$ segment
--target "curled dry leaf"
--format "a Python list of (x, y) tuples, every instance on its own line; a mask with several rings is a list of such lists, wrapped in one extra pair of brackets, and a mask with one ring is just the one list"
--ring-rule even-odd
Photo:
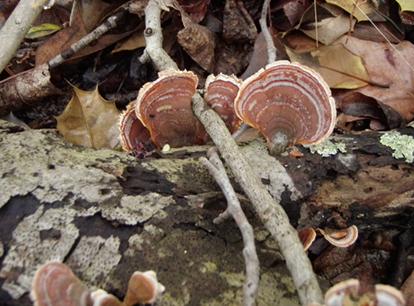
[[(326, 0), (326, 2), (337, 6), (341, 8), (350, 14), (358, 20), (358, 22), (362, 21), (366, 21), (370, 19), (376, 21), (377, 21), (380, 16), (375, 12), (375, 7), (370, 1), (344, 0)], [(384, 18), (379, 19), (382, 21)]]
[(92, 91), (84, 91), (74, 87), (74, 93), (72, 98), (61, 115), (57, 117), (57, 129), (67, 141), (81, 146), (97, 148), (114, 148), (119, 144), (118, 135), (118, 122), (120, 114), (114, 103), (106, 100), (99, 94), (98, 88)]
[(207, 28), (198, 24), (190, 22), (186, 25), (183, 29), (178, 32), (177, 37), (178, 42), (183, 48), (191, 57), (194, 61), (198, 63), (202, 68), (209, 72), (213, 72), (214, 64), (215, 37), (214, 33)]

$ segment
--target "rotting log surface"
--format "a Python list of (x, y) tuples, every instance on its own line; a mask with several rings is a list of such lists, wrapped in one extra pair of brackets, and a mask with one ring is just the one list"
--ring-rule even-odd
[[(198, 161), (206, 149), (199, 147), (177, 150), (158, 159), (154, 158), (138, 162), (125, 154), (115, 151), (86, 149), (67, 144), (52, 130), (37, 130), (25, 131), (14, 125), (0, 120), (0, 187), (0, 297), (1, 305), (31, 305), (28, 296), (32, 274), (40, 264), (52, 259), (64, 260), (88, 285), (102, 287), (122, 297), (129, 275), (135, 270), (154, 269), (167, 290), (160, 305), (237, 305), (241, 304), (244, 267), (242, 252), (243, 245), (237, 228), (231, 221), (215, 226), (212, 221), (227, 205), (207, 172)], [(279, 162), (266, 154), (266, 150), (258, 140), (241, 148), (268, 187), (273, 196), (280, 199), (295, 226), (341, 227), (356, 223), (366, 241), (371, 233), (382, 229), (397, 230), (412, 220), (414, 180), (413, 165), (391, 157), (392, 150), (378, 143), (379, 133), (367, 133), (357, 137), (340, 137), (347, 147), (348, 153), (326, 158), (310, 153), (308, 149), (300, 148), (305, 156), (301, 158), (281, 157)], [(245, 200), (244, 206), (255, 230), (256, 242), (262, 269), (258, 305), (298, 305), (291, 280), (285, 269), (277, 246), (254, 216)], [(392, 255), (377, 258), (375, 264), (392, 264)], [(324, 276), (336, 279), (341, 271), (322, 271)], [(407, 129), (401, 132), (413, 135), (414, 129)], [(365, 247), (364, 240), (357, 243)]]

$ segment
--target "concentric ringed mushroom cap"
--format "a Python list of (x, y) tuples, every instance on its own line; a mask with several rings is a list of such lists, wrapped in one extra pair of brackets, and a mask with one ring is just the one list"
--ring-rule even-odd
[(192, 109), (192, 97), (195, 93), (198, 82), (197, 76), (193, 73), (189, 71), (166, 70), (159, 73), (158, 79), (153, 82), (147, 83), (140, 90), (137, 98), (135, 110), (137, 116), (150, 133), (152, 141), (160, 148), (167, 144), (173, 147), (178, 147), (187, 145), (202, 144), (206, 141), (207, 135), (203, 127), (194, 115)]
[(58, 262), (49, 262), (38, 269), (35, 274), (32, 284), (31, 296), (35, 306), (62, 306), (85, 305), (91, 305), (92, 303), (89, 290), (73, 273), (69, 267), (62, 263)]
[(128, 106), (126, 110), (121, 114), (119, 126), (121, 143), (123, 150), (130, 152), (136, 150), (139, 145), (147, 142), (150, 140), (150, 136), (149, 131), (145, 128), (141, 122), (137, 117), (135, 113), (135, 102), (131, 102)]
[(270, 146), (284, 139), (290, 145), (297, 143), (302, 144), (314, 144), (322, 142), (332, 133), (336, 119), (336, 111), (335, 102), (331, 95), (329, 87), (319, 74), (308, 67), (287, 61), (277, 61), (270, 64), (245, 80), (242, 85), (235, 100), (235, 109), (237, 116), (249, 125), (260, 130), (267, 140)]
[(233, 132), (239, 128), (241, 121), (236, 115), (234, 109), (234, 101), (237, 95), (240, 86), (242, 82), (238, 78), (233, 75), (229, 76), (221, 73), (216, 76), (212, 75), (209, 75), (206, 81), (205, 86), (205, 91), (204, 98), (207, 104), (217, 112), (223, 120), (230, 131)]
[(354, 225), (351, 226), (345, 229), (337, 230), (332, 230), (328, 229), (324, 230), (320, 229), (319, 230), (327, 241), (333, 245), (337, 247), (344, 248), (348, 247), (355, 243), (355, 242), (358, 238), (358, 228)]

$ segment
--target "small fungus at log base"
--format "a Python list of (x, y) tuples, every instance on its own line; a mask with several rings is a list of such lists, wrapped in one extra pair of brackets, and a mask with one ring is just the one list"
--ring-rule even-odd
[(358, 238), (358, 228), (354, 225), (353, 225), (345, 229), (339, 230), (324, 229), (326, 230), (319, 229), (319, 230), (326, 240), (333, 245), (337, 247), (344, 248), (348, 247), (355, 243), (355, 242)]
[(159, 78), (153, 82), (146, 83), (139, 91), (135, 109), (136, 115), (149, 131), (153, 142), (160, 150), (164, 145), (168, 144), (172, 147), (179, 147), (187, 145), (204, 144), (207, 139), (207, 135), (202, 125), (194, 115), (192, 109), (192, 97), (195, 93), (198, 82), (198, 78), (194, 73), (187, 71), (166, 70), (159, 73)]
[(356, 279), (350, 279), (341, 282), (335, 285), (328, 290), (325, 295), (325, 306), (351, 306), (355, 305), (360, 306), (364, 305), (373, 306), (405, 306), (406, 304), (405, 300), (401, 292), (395, 288), (387, 285), (378, 284), (374, 287), (375, 292), (360, 292), (360, 281)]
[(135, 113), (135, 102), (131, 102), (128, 106), (126, 110), (121, 114), (119, 126), (121, 143), (123, 150), (128, 152), (132, 152), (138, 148), (145, 145), (149, 142), (151, 142), (149, 132), (140, 121), (137, 117)]
[(221, 73), (217, 76), (209, 75), (206, 81), (205, 86), (205, 91), (204, 98), (207, 104), (217, 112), (223, 120), (231, 133), (235, 132), (239, 128), (241, 121), (236, 115), (234, 109), (234, 101), (237, 95), (240, 86), (242, 81), (233, 75), (229, 76)]
[(235, 101), (235, 111), (238, 117), (247, 124), (259, 130), (265, 136), (272, 154), (277, 155), (284, 151), (288, 145), (299, 144), (314, 144), (322, 142), (332, 133), (336, 120), (336, 111), (335, 102), (331, 95), (331, 92), (327, 84), (319, 74), (308, 67), (287, 61), (277, 61), (268, 65), (245, 80), (242, 84)]
[(299, 238), (301, 241), (304, 247), (304, 250), (307, 251), (310, 247), (316, 238), (316, 231), (312, 228), (305, 228), (298, 231)]
[(31, 298), (34, 302), (34, 306), (67, 306), (88, 305), (92, 305), (92, 301), (90, 296), (90, 292), (86, 286), (75, 276), (69, 267), (62, 263), (58, 262), (49, 262), (39, 268), (35, 274), (32, 284)]
[(129, 281), (126, 295), (124, 301), (124, 306), (132, 306), (136, 304), (151, 304), (155, 302), (160, 295), (164, 292), (165, 288), (162, 284), (158, 282), (155, 271), (149, 271), (143, 272), (135, 271)]
[(92, 306), (123, 306), (123, 304), (114, 296), (101, 289), (99, 289), (91, 293), (91, 298), (93, 302)]

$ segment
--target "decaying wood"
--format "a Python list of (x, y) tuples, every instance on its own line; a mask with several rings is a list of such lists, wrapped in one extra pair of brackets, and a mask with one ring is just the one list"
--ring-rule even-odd
[[(37, 267), (52, 258), (66, 262), (87, 285), (101, 287), (119, 296), (124, 292), (130, 273), (137, 269), (154, 269), (167, 289), (166, 295), (159, 305), (183, 304), (220, 303), (227, 305), (241, 305), (244, 268), (243, 259), (240, 250), (243, 246), (238, 228), (230, 221), (215, 226), (213, 219), (227, 207), (208, 171), (197, 160), (206, 153), (206, 147), (193, 147), (173, 150), (161, 158), (151, 158), (139, 162), (123, 153), (107, 150), (97, 150), (82, 148), (68, 144), (53, 130), (27, 130), (0, 120), (0, 182), (2, 189), (0, 196), (0, 299), (12, 306), (31, 305), (28, 298), (31, 279)], [(345, 144), (346, 152), (324, 157), (305, 148), (299, 147), (304, 156), (300, 158), (280, 157), (278, 161), (268, 155), (263, 141), (255, 141), (241, 147), (241, 152), (270, 192), (284, 206), (294, 226), (339, 228), (353, 224), (358, 226), (361, 238), (350, 254), (350, 259), (377, 242), (373, 237), (382, 232), (397, 232), (403, 230), (414, 211), (414, 200), (412, 196), (414, 177), (414, 165), (393, 157), (392, 150), (378, 142), (381, 134), (372, 132), (356, 136), (339, 137), (334, 140)], [(251, 205), (243, 201), (243, 207), (255, 231), (255, 240), (262, 271), (257, 303), (264, 305), (298, 304), (298, 300), (288, 301), (294, 294), (292, 282), (283, 264), (277, 245), (255, 216)], [(366, 259), (375, 258), (376, 269), (394, 265), (391, 253), (373, 246)], [(348, 278), (355, 270), (348, 260), (340, 269)], [(328, 280), (338, 277), (337, 270), (322, 273)], [(414, 129), (410, 128), (400, 132), (414, 136)], [(361, 267), (361, 256), (357, 255), (357, 268)]]
[(48, 65), (44, 64), (11, 77), (0, 82), (0, 116), (7, 115), (9, 112), (19, 110), (25, 107), (29, 107), (51, 96), (62, 94), (61, 90), (56, 87), (51, 81), (51, 77)]

